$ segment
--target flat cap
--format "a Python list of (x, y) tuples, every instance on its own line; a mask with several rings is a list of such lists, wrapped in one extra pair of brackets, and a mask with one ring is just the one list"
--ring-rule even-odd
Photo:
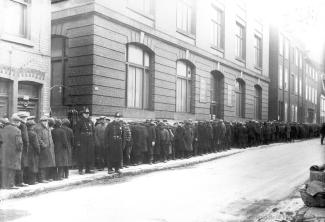
[(11, 118), (11, 121), (22, 121), (22, 120), (18, 115), (18, 113), (14, 113)]
[(29, 117), (30, 116), (28, 112), (22, 111), (18, 112), (17, 115), (21, 118)]
[(119, 118), (123, 116), (118, 112), (116, 112), (114, 116), (114, 117)]
[(48, 117), (46, 116), (42, 116), (40, 119), (40, 121), (47, 121), (48, 119)]

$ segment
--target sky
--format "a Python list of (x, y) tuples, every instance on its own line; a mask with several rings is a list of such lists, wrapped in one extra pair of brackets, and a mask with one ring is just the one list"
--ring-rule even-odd
[(247, 0), (255, 12), (272, 24), (279, 26), (292, 34), (296, 38), (303, 42), (307, 48), (308, 54), (310, 57), (318, 62), (321, 62), (325, 35), (325, 0)]

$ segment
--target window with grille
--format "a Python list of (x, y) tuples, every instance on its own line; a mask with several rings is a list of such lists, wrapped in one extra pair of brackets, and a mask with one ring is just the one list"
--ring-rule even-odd
[(176, 94), (176, 112), (191, 112), (191, 95), (192, 85), (191, 87), (192, 81), (192, 76), (193, 68), (190, 63), (189, 63), (185, 61), (177, 61), (177, 73)]
[(134, 45), (128, 45), (127, 56), (127, 107), (134, 108), (145, 109), (149, 109), (151, 104), (150, 101), (150, 93), (151, 69), (150, 71), (151, 56), (149, 52), (138, 46)]
[(235, 85), (235, 92), (236, 110), (236, 116), (243, 118), (245, 117), (245, 84), (242, 80), (238, 79), (237, 78)]

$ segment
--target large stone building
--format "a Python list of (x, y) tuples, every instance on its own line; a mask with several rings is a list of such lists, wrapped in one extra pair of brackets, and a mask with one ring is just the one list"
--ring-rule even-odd
[(271, 95), (269, 98), (269, 119), (272, 120), (304, 122), (314, 123), (319, 119), (318, 115), (320, 94), (319, 86), (319, 82), (321, 74), (321, 68), (307, 56), (306, 51), (301, 43), (300, 43), (285, 32), (271, 26), (270, 31), (270, 53), (269, 57), (270, 73), (270, 80), (271, 78), (269, 93)]
[(269, 70), (269, 29), (263, 20), (254, 15), (248, 3), (236, 0), (209, 0), (205, 1), (185, 0), (70, 0), (52, 0), (52, 94), (51, 107), (54, 115), (65, 116), (68, 110), (85, 105), (90, 107), (92, 115), (111, 115), (118, 111), (128, 118), (177, 119), (189, 118), (199, 120), (214, 117), (230, 120), (259, 119), (268, 120)]
[(26, 111), (33, 115), (39, 116), (50, 111), (49, 101), (50, 81), (50, 63), (51, 59), (50, 54), (51, 28), (51, 3), (47, 0), (1, 0), (0, 3), (0, 117), (9, 117), (13, 112), (22, 111)]

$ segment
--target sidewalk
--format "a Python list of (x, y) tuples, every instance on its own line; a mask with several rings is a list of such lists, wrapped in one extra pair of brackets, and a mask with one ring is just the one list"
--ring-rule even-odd
[[(164, 163), (158, 163), (150, 165), (148, 164), (144, 164), (121, 169), (121, 174), (114, 173), (108, 175), (107, 170), (101, 171), (97, 171), (93, 174), (89, 174), (79, 175), (77, 170), (70, 170), (70, 174), (69, 178), (59, 181), (55, 181), (47, 183), (40, 183), (35, 185), (31, 185), (27, 187), (23, 187), (16, 190), (0, 190), (0, 202), (4, 200), (23, 197), (30, 196), (55, 190), (63, 188), (87, 183), (98, 180), (102, 180), (111, 178), (129, 176), (136, 175), (175, 168), (184, 167), (213, 160), (243, 152), (247, 149), (233, 149), (217, 153), (206, 154), (201, 156), (197, 156), (187, 159), (183, 159), (171, 160)], [(253, 149), (257, 147), (249, 148), (248, 149)]]

